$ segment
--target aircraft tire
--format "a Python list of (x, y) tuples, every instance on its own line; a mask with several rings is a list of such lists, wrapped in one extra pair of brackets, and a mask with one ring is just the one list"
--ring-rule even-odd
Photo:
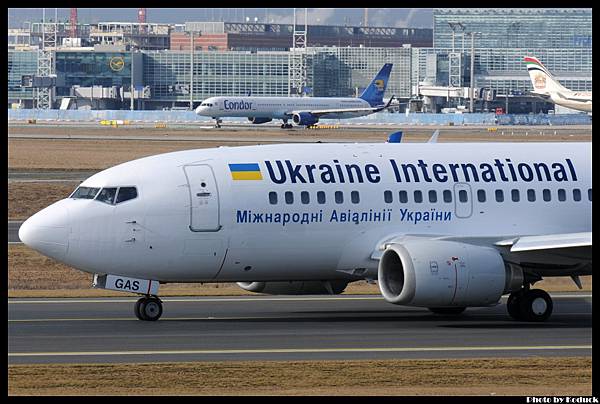
[(136, 317), (140, 320), (145, 320), (140, 309), (141, 303), (147, 298), (143, 297), (139, 299), (138, 299), (135, 304), (134, 307), (134, 312)]
[(518, 320), (522, 320), (522, 315), (520, 305), (521, 299), (523, 294), (522, 290), (518, 292), (514, 292), (509, 295), (507, 302), (507, 310), (509, 314), (513, 319)]
[(430, 311), (436, 314), (445, 315), (458, 315), (464, 312), (466, 308), (467, 307), (444, 307), (438, 308), (440, 307), (436, 308), (428, 308)]
[(549, 294), (543, 290), (539, 289), (533, 289), (524, 293), (519, 303), (522, 320), (536, 322), (542, 322), (548, 319), (553, 310), (553, 303)]
[(162, 302), (158, 298), (154, 297), (143, 297), (136, 302), (134, 309), (137, 318), (141, 320), (148, 321), (156, 321), (161, 317), (163, 310), (162, 306)]

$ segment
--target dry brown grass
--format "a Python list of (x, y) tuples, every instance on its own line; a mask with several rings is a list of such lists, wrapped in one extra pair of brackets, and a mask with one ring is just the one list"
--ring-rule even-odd
[(590, 357), (548, 358), (528, 358), (419, 360), (280, 361), (258, 362), (253, 361), (168, 363), (158, 364), (84, 364), (8, 365), (8, 391), (10, 395), (72, 395), (76, 394), (95, 395), (525, 395), (590, 395), (592, 386), (592, 361)]
[[(9, 139), (8, 146), (9, 153), (8, 165), (12, 169), (105, 169), (124, 162), (139, 158), (162, 153), (200, 148), (216, 147), (226, 142), (206, 142), (198, 141), (176, 142), (164, 142), (113, 140), (51, 140), (29, 139)], [(232, 142), (228, 145), (240, 145), (241, 143)]]
[[(44, 256), (24, 245), (18, 244), (8, 245), (8, 286), (9, 297), (86, 297), (109, 296), (124, 296), (124, 293), (97, 289), (90, 289), (93, 276), (71, 268)], [(243, 295), (257, 295), (254, 293), (245, 291), (232, 283), (220, 283), (188, 284), (174, 283), (160, 286), (160, 296), (220, 296)], [(548, 278), (535, 286), (548, 291), (574, 291), (578, 290), (570, 278)], [(349, 294), (379, 294), (379, 286), (360, 281), (349, 284), (344, 293)], [(591, 276), (582, 277), (583, 289), (591, 292), (592, 286)]]
[(55, 182), (51, 183), (45, 182), (8, 182), (8, 220), (24, 220), (35, 213), (57, 201), (70, 195), (80, 182), (78, 181), (71, 181), (67, 182)]
[[(206, 132), (200, 129), (108, 128), (46, 127), (11, 127), (10, 133), (28, 134), (93, 135), (113, 136), (117, 138), (121, 136), (152, 135), (159, 139), (169, 139), (169, 136), (187, 135), (236, 136), (240, 141), (170, 141), (129, 140), (27, 139), (9, 138), (9, 168), (14, 169), (30, 169), (34, 168), (57, 169), (104, 169), (126, 161), (161, 153), (191, 149), (215, 147), (223, 145), (232, 146), (272, 143), (280, 143), (282, 136), (286, 142), (293, 142), (301, 138), (317, 141), (321, 137), (369, 140), (384, 143), (392, 129), (366, 129), (362, 131), (307, 131), (299, 130), (287, 131), (223, 130)], [(561, 131), (562, 135), (532, 136), (519, 135), (505, 136), (498, 132), (478, 132), (473, 129), (452, 128), (442, 132), (439, 142), (490, 141), (591, 141), (591, 129), (582, 129), (572, 137), (570, 131)], [(431, 136), (432, 128), (406, 128), (403, 141), (408, 142), (424, 142)], [(260, 136), (260, 141), (249, 139)], [(526, 129), (516, 129), (519, 134)], [(463, 130), (470, 133), (462, 134)]]

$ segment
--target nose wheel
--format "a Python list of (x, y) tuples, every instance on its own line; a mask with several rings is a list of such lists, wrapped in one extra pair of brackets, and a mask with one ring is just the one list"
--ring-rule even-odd
[(138, 300), (135, 304), (134, 308), (134, 312), (137, 318), (141, 320), (148, 321), (154, 321), (158, 320), (161, 316), (163, 311), (162, 304), (161, 300), (157, 297), (143, 297)]
[(547, 320), (551, 314), (553, 309), (553, 302), (548, 293), (540, 289), (527, 290), (523, 289), (520, 291), (511, 293), (507, 302), (507, 309), (510, 316), (515, 320), (524, 321), (541, 322)]

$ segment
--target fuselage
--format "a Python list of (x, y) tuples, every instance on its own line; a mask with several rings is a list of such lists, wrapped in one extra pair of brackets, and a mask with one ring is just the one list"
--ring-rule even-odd
[(592, 112), (592, 92), (569, 92), (565, 93), (551, 92), (549, 94), (551, 99), (553, 103), (569, 108), (581, 111)]
[(23, 237), (37, 240), (32, 246), (45, 254), (76, 268), (93, 273), (106, 273), (166, 281), (235, 281), (325, 279), (352, 279), (351, 272), (376, 277), (377, 262), (370, 257), (381, 242), (393, 236), (411, 234), (486, 238), (491, 242), (517, 235), (591, 232), (591, 143), (478, 143), (402, 144), (297, 144), (190, 150), (142, 158), (107, 169), (85, 180), (80, 188), (135, 187), (138, 196), (122, 203), (111, 204), (89, 199), (73, 198), (63, 199), (31, 217), (22, 227)]
[[(233, 97), (213, 97), (205, 99), (195, 112), (200, 115), (214, 118), (223, 117), (244, 117), (255, 118), (286, 119), (291, 118), (292, 112), (337, 109), (364, 108), (372, 107), (368, 102), (360, 98), (299, 97)], [(354, 112), (332, 113), (321, 116), (324, 118), (335, 119), (352, 118), (367, 115), (371, 112)]]

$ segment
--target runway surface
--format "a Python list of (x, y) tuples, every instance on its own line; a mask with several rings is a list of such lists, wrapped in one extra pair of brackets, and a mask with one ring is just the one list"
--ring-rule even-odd
[(8, 221), (8, 242), (11, 243), (21, 243), (21, 241), (18, 235), (18, 231), (23, 222), (24, 221)]
[(390, 305), (379, 296), (350, 295), (334, 296), (277, 296), (164, 298), (164, 316), (157, 322), (138, 321), (133, 314), (134, 298), (46, 299), (9, 299), (8, 352), (9, 363), (71, 363), (254, 360), (289, 360), (508, 357), (591, 355), (592, 335), (592, 306), (590, 293), (554, 293), (554, 315), (545, 323), (516, 322), (509, 318), (504, 304), (489, 308), (469, 308), (462, 317), (445, 317), (434, 315), (425, 309)]
[(8, 182), (64, 182), (83, 181), (96, 173), (100, 170), (45, 170), (41, 169), (29, 170), (16, 170), (8, 168)]

